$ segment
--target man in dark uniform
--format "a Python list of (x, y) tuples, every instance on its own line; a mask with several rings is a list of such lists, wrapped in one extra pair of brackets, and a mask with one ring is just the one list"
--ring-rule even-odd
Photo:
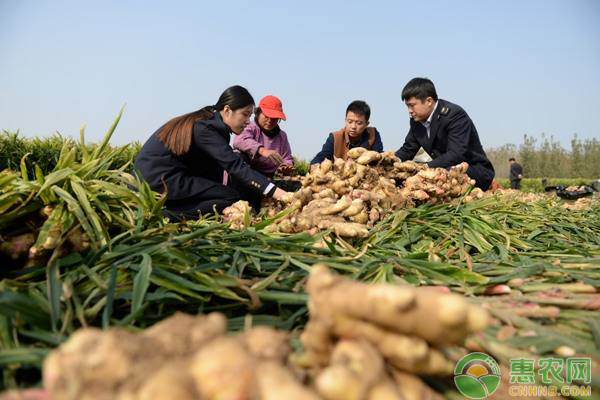
[(510, 168), (510, 173), (509, 177), (511, 185), (511, 189), (520, 190), (521, 186), (521, 180), (523, 176), (523, 169), (520, 164), (516, 162), (514, 157), (509, 158)]
[(410, 118), (410, 129), (403, 145), (395, 154), (403, 161), (412, 160), (421, 146), (433, 158), (427, 165), (432, 168), (448, 168), (466, 161), (469, 165), (467, 175), (476, 181), (476, 186), (484, 190), (489, 188), (494, 177), (494, 170), (481, 145), (476, 128), (468, 115), (460, 106), (438, 98), (433, 82), (425, 78), (415, 78), (407, 83), (402, 92), (402, 99), (408, 107)]

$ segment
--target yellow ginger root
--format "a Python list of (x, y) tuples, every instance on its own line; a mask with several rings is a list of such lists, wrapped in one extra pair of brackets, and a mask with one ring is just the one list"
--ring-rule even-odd
[[(335, 198), (329, 197), (320, 198), (314, 199), (307, 204), (302, 211), (303, 214), (312, 215), (320, 215), (322, 210), (328, 208), (332, 206), (337, 202)], [(318, 194), (319, 196), (322, 192)]]
[(348, 182), (343, 180), (337, 180), (331, 184), (331, 188), (335, 193), (339, 195), (343, 195), (349, 192), (350, 192), (351, 189)]
[(331, 160), (327, 159), (326, 159), (320, 163), (320, 168), (321, 174), (326, 174), (332, 170), (333, 164)]
[(187, 372), (190, 363), (186, 360), (181, 360), (168, 363), (160, 368), (155, 372), (149, 375), (137, 392), (137, 396), (133, 397), (137, 400), (174, 399), (181, 400), (194, 400), (200, 398), (192, 378)]
[[(278, 363), (270, 361), (266, 361), (258, 364), (256, 372), (256, 383), (259, 400), (319, 400), (320, 398), (316, 393), (301, 384), (286, 367)], [(244, 398), (250, 398), (249, 396)]]
[(328, 364), (333, 346), (333, 338), (328, 326), (318, 319), (311, 318), (306, 325), (300, 336), (300, 339), (304, 347), (304, 353), (292, 355), (292, 362), (299, 366), (309, 368), (324, 366)]
[(321, 213), (323, 215), (328, 215), (337, 214), (341, 212), (350, 207), (352, 203), (348, 196), (344, 196), (339, 200), (334, 205), (322, 210)]
[(324, 400), (361, 400), (365, 397), (364, 385), (356, 374), (344, 365), (336, 364), (325, 368), (318, 376), (315, 383), (318, 392)]
[(175, 315), (156, 324), (144, 331), (143, 336), (150, 338), (160, 343), (164, 349), (164, 351), (173, 356), (180, 356), (189, 355), (196, 351), (207, 342), (226, 333), (226, 320), (222, 313), (213, 313), (206, 315), (194, 316), (177, 312)]
[(331, 188), (327, 188), (317, 193), (313, 193), (313, 195), (312, 195), (314, 199), (327, 198), (337, 198), (337, 196), (335, 192)]
[(317, 390), (326, 400), (364, 399), (372, 386), (382, 379), (384, 371), (384, 365), (382, 357), (373, 346), (364, 340), (344, 340), (337, 343), (333, 352), (330, 365), (322, 371), (316, 379)]
[(317, 314), (318, 318), (322, 318), (330, 324), (332, 332), (338, 337), (361, 339), (365, 339), (376, 346), (385, 359), (398, 368), (414, 373), (422, 373), (430, 375), (444, 375), (452, 371), (452, 365), (446, 359), (440, 351), (429, 347), (423, 339), (416, 337), (411, 337), (387, 330), (372, 323), (339, 314), (324, 316)]
[(334, 161), (333, 166), (333, 171), (339, 174), (342, 174), (345, 168), (346, 161), (344, 159), (340, 158), (336, 158)]
[(359, 164), (366, 165), (370, 163), (375, 161), (379, 161), (381, 159), (381, 155), (379, 152), (375, 151), (366, 151), (360, 155), (356, 161)]
[(288, 341), (288, 335), (286, 332), (278, 331), (269, 327), (263, 326), (256, 326), (244, 332), (239, 337), (242, 342), (251, 354), (256, 357), (267, 360), (277, 361), (283, 363), (291, 351)]
[(362, 238), (367, 237), (369, 233), (367, 227), (362, 224), (350, 222), (338, 222), (329, 220), (325, 220), (318, 223), (318, 228), (322, 230), (330, 229), (336, 234), (341, 237), (356, 238)]
[(311, 188), (307, 187), (308, 188), (303, 188), (298, 191), (293, 193), (293, 195), (294, 199), (299, 200), (301, 201), (301, 205), (305, 205), (309, 203), (312, 200), (313, 196), (313, 192)]
[(366, 167), (363, 165), (359, 165), (356, 170), (355, 174), (348, 179), (347, 181), (350, 186), (355, 187), (356, 187), (361, 180), (365, 177), (367, 170), (366, 172)]
[(251, 208), (248, 202), (243, 200), (241, 200), (228, 207), (223, 210), (223, 216), (225, 221), (231, 223), (231, 229), (240, 229), (247, 226), (250, 222), (250, 212)]
[(367, 152), (367, 149), (360, 147), (355, 147), (357, 148), (350, 149), (348, 152), (348, 157), (354, 159), (356, 159), (360, 157), (363, 153)]
[(147, 374), (164, 362), (164, 350), (161, 345), (153, 339), (141, 336), (119, 329), (115, 329), (105, 332), (98, 329), (87, 328), (79, 330), (72, 335), (69, 340), (47, 356), (44, 361), (43, 376), (44, 385), (52, 397), (57, 399), (72, 400), (112, 399), (117, 397), (117, 393), (126, 385), (135, 388), (141, 384)]
[(392, 374), (393, 378), (397, 386), (396, 386), (403, 399), (418, 400), (443, 400), (444, 398), (442, 395), (436, 392), (427, 385), (417, 376), (396, 370), (392, 370)]
[(289, 192), (287, 192), (281, 197), (280, 201), (284, 203), (292, 203), (293, 201), (296, 197), (295, 193)]
[(469, 166), (468, 163), (464, 162), (461, 163), (455, 166), (451, 167), (451, 169), (454, 169), (460, 173), (464, 174), (466, 173)]
[(381, 154), (381, 160), (387, 164), (392, 164), (399, 161), (400, 159), (396, 156), (394, 152), (390, 151), (385, 151), (379, 154)]
[(354, 175), (357, 171), (359, 166), (354, 160), (350, 159), (349, 159), (345, 161), (343, 169), (341, 173), (340, 172), (340, 177), (343, 179), (347, 179)]
[[(307, 284), (307, 290), (311, 297), (311, 302), (331, 314), (341, 314), (375, 323), (404, 335), (417, 336), (435, 345), (446, 345), (460, 343), (474, 329), (485, 325), (485, 312), (471, 306), (459, 295), (436, 292), (426, 288), (414, 288), (410, 286), (401, 286), (386, 284), (365, 285), (333, 274), (324, 265), (314, 265)], [(467, 323), (476, 320), (480, 322)]]
[(336, 344), (331, 357), (331, 364), (339, 364), (347, 366), (350, 370), (359, 375), (364, 382), (369, 386), (378, 381), (384, 373), (384, 362), (382, 356), (373, 345), (366, 340), (359, 339), (357, 340), (341, 340)]
[(409, 195), (414, 199), (424, 201), (422, 200), (426, 200), (430, 198), (430, 197), (425, 191), (421, 190), (415, 190)]
[(190, 364), (190, 372), (193, 378), (198, 392), (203, 400), (238, 399), (247, 399), (253, 388), (256, 370), (256, 361), (247, 351), (239, 339), (223, 336), (211, 341), (197, 352)]
[(425, 166), (421, 164), (417, 163), (413, 161), (407, 161), (403, 162), (398, 162), (394, 163), (394, 167), (403, 172), (416, 172), (421, 170), (425, 168)]
[(345, 217), (350, 217), (354, 216), (358, 214), (362, 211), (364, 210), (364, 203), (362, 200), (358, 199), (353, 199), (350, 206), (341, 212), (341, 215)]
[(417, 177), (423, 178), (429, 180), (435, 180), (438, 175), (438, 169), (436, 168), (432, 168), (428, 169), (422, 170), (417, 173)]
[(395, 382), (390, 378), (386, 376), (386, 377), (371, 387), (371, 388), (367, 396), (367, 400), (410, 400), (402, 396), (399, 391)]
[(360, 224), (367, 224), (369, 221), (369, 215), (366, 210), (367, 209), (363, 207), (363, 209), (357, 214), (350, 217), (350, 221)]
[(370, 224), (374, 224), (379, 221), (381, 214), (381, 212), (376, 208), (372, 208), (369, 213), (369, 222)]
[(416, 175), (410, 177), (406, 179), (404, 183), (404, 187), (412, 190), (416, 190), (421, 188), (423, 184), (423, 180), (420, 176)]

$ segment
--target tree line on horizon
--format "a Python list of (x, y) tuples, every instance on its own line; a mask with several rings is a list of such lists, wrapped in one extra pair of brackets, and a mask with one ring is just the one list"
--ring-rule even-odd
[(507, 178), (509, 174), (509, 158), (513, 157), (522, 165), (525, 178), (571, 178), (600, 179), (600, 140), (596, 138), (579, 139), (576, 133), (570, 141), (571, 149), (566, 149), (552, 136), (548, 136), (542, 133), (540, 138), (525, 134), (522, 144), (508, 144), (498, 147), (486, 149), (487, 154), (495, 169), (497, 178)]
[[(488, 157), (494, 166), (497, 179), (509, 178), (509, 158), (514, 157), (523, 166), (525, 178), (567, 178), (600, 179), (600, 139), (594, 138), (581, 140), (575, 133), (570, 143), (572, 148), (566, 149), (552, 136), (541, 135), (540, 139), (529, 135), (524, 135), (523, 143), (519, 145), (509, 144), (498, 147), (485, 149)], [(22, 136), (17, 132), (9, 132), (5, 130), (0, 133), (0, 170), (7, 168), (19, 171), (21, 159), (26, 156), (25, 164), (30, 173), (34, 173), (34, 164), (38, 164), (44, 173), (48, 173), (54, 168), (64, 144), (69, 147), (78, 145), (76, 141), (58, 134), (45, 138), (27, 138)], [(121, 165), (133, 159), (141, 147), (141, 143), (135, 142), (128, 145), (114, 162)], [(295, 159), (301, 173), (305, 173), (308, 168), (308, 162), (300, 159)]]

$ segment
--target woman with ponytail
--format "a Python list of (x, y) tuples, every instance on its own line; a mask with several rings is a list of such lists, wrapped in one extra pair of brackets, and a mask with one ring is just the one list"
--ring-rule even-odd
[[(197, 111), (173, 118), (155, 132), (143, 146), (135, 162), (135, 167), (154, 191), (168, 193), (165, 205), (168, 214), (177, 218), (197, 218), (200, 213), (221, 212), (224, 208), (241, 199), (254, 199), (257, 195), (270, 196), (280, 199), (286, 192), (276, 187), (265, 176), (250, 168), (230, 146), (230, 134), (240, 134), (248, 124), (254, 108), (254, 101), (250, 93), (242, 86), (232, 86), (224, 91), (215, 105), (205, 107)], [(222, 184), (224, 171), (228, 172), (232, 184), (228, 186)]]

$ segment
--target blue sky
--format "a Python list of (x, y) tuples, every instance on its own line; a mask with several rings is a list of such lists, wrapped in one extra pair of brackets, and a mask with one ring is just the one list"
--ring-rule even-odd
[(293, 152), (302, 158), (311, 158), (320, 148), (329, 132), (342, 128), (345, 108), (354, 99), (366, 100), (372, 107), (371, 125), (380, 129), (386, 150), (397, 150), (408, 131), (408, 115), (399, 95), (406, 81), (418, 75), (433, 79), (440, 97), (464, 106), (475, 123), (485, 148), (510, 143), (520, 144), (524, 134), (538, 136), (543, 132), (560, 140), (567, 147), (574, 132), (581, 138), (600, 138), (600, 2), (594, 0), (534, 1), (360, 1), (237, 1), (213, 2), (191, 1), (58, 1), (0, 0), (0, 129), (19, 130), (26, 136), (47, 136), (56, 131), (77, 138), (80, 126), (86, 123), (88, 141), (98, 141), (126, 102), (125, 114), (111, 142), (118, 145), (136, 140), (142, 142), (169, 118), (214, 103), (225, 88), (238, 83), (248, 88), (257, 101), (265, 94), (280, 96), (289, 119), (281, 125), (289, 134)]

